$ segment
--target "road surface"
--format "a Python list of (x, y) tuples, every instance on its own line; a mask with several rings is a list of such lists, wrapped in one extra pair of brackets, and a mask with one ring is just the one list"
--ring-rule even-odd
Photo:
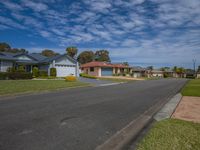
[(63, 91), (26, 96), (14, 97), (6, 99), (0, 99), (0, 150), (92, 150), (97, 146), (101, 144), (126, 125), (152, 106), (161, 101), (166, 101), (168, 97), (173, 95), (179, 91), (186, 81), (183, 79), (163, 79), (161, 80), (156, 80), (138, 81), (130, 83), (100, 87), (90, 87), (71, 89)]

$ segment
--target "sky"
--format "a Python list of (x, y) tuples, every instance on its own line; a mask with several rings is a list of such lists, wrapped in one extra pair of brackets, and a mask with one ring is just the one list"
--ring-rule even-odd
[(148, 66), (152, 65), (156, 67), (167, 66), (171, 67), (175, 65), (189, 68), (193, 67), (192, 59), (196, 59), (196, 66), (200, 65), (200, 0), (0, 0), (0, 42), (8, 42), (12, 47), (19, 48), (25, 48), (31, 52), (39, 52), (44, 49), (51, 49), (60, 53), (64, 53), (67, 46), (77, 46), (80, 52), (86, 50), (96, 50), (105, 49), (109, 50), (112, 62), (129, 62), (129, 64), (137, 66)]

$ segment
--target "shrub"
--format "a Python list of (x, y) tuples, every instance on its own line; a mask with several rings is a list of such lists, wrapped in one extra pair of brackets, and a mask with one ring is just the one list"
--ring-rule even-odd
[(56, 68), (50, 68), (50, 76), (55, 77), (56, 77), (57, 73), (56, 75), (57, 71), (56, 73)]
[(20, 72), (12, 72), (14, 73), (9, 73), (8, 76), (8, 78), (13, 80), (24, 79), (32, 79), (32, 73)]
[(17, 70), (17, 72), (25, 72), (25, 70), (24, 66), (20, 65)]
[(33, 77), (38, 77), (39, 75), (39, 69), (36, 67), (34, 67), (32, 71), (33, 73)]
[(66, 76), (65, 79), (65, 81), (72, 82), (76, 81), (76, 77), (74, 76), (69, 75), (71, 76)]
[(13, 67), (8, 67), (7, 72), (16, 72), (16, 69)]
[(0, 80), (4, 80), (8, 79), (8, 74), (10, 73), (4, 72), (0, 72)]
[(97, 79), (97, 77), (89, 75), (84, 73), (80, 73), (80, 76), (85, 78), (96, 79)]
[(48, 72), (44, 70), (39, 70), (39, 76), (43, 77), (47, 77), (48, 76)]

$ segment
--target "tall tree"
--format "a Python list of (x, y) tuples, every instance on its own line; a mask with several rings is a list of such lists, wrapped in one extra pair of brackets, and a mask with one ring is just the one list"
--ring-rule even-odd
[(177, 68), (178, 70), (177, 66), (175, 66), (171, 69), (175, 72), (177, 72)]
[(57, 55), (59, 54), (55, 52), (52, 50), (46, 49), (44, 50), (40, 53), (44, 56), (48, 57), (52, 57)]
[(197, 72), (200, 72), (200, 66), (198, 66)]
[(97, 61), (101, 61), (110, 62), (109, 51), (105, 50), (99, 50), (95, 52), (95, 60)]
[(148, 66), (147, 69), (152, 71), (153, 70), (153, 66)]
[(79, 63), (82, 64), (84, 64), (90, 62), (94, 60), (94, 52), (92, 51), (83, 51), (83, 52), (79, 54), (78, 58), (77, 58)]
[(67, 55), (71, 56), (73, 59), (78, 52), (78, 49), (76, 47), (72, 46), (71, 47), (67, 47), (66, 49)]
[(121, 63), (126, 66), (129, 66), (129, 64), (130, 63), (126, 62)]
[(9, 52), (7, 51), (11, 50), (11, 46), (8, 44), (4, 42), (0, 43), (0, 51), (3, 52)]

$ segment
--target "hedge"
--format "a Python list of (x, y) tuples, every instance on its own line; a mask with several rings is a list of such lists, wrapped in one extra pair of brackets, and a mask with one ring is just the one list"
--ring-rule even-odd
[(57, 71), (56, 73), (56, 68), (50, 68), (50, 76), (55, 77), (56, 77), (57, 73), (56, 75)]
[(32, 79), (32, 73), (20, 72), (1, 72), (0, 75), (0, 80), (4, 80), (9, 79), (13, 80), (24, 79)]
[(97, 79), (97, 77), (89, 75), (84, 73), (80, 73), (80, 76), (86, 78)]
[(39, 70), (39, 76), (43, 77), (47, 77), (48, 76), (48, 72), (44, 70)]

